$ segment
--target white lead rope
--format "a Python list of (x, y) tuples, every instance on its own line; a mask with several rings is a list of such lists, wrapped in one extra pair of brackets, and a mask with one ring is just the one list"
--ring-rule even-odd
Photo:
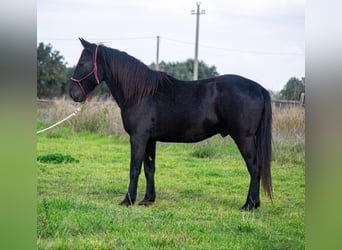
[(62, 120), (44, 129), (37, 131), (37, 134), (39, 134), (46, 131), (51, 129), (67, 120), (74, 116), (76, 116), (76, 114), (80, 111), (81, 111), (82, 106), (79, 107), (72, 113), (68, 116)]

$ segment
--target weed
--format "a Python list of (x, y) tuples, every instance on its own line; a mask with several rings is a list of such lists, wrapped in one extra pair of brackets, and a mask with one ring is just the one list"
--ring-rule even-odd
[(272, 125), (273, 129), (272, 134), (273, 132), (273, 140), (277, 143), (281, 142), (282, 143), (290, 141), (294, 141), (298, 143), (304, 143), (305, 133), (305, 109), (301, 107), (293, 107), (284, 109), (273, 108), (273, 123)]
[(65, 155), (58, 153), (54, 153), (52, 154), (48, 154), (40, 156), (37, 157), (37, 161), (44, 163), (58, 164), (62, 163), (66, 164), (67, 163), (77, 163), (80, 161), (76, 159), (69, 155)]
[(288, 142), (279, 142), (274, 144), (273, 149), (273, 161), (275, 161), (281, 164), (296, 164), (304, 166), (305, 162), (305, 146), (303, 143), (295, 142), (292, 143)]
[[(104, 134), (108, 135), (113, 134), (119, 135), (124, 133), (124, 131), (121, 119), (120, 111), (114, 100), (110, 99), (100, 101), (90, 100), (85, 104), (75, 118), (71, 119), (67, 122), (59, 126), (68, 127), (71, 132), (81, 132), (85, 131), (93, 133)], [(77, 104), (74, 103), (63, 98), (54, 103), (47, 109), (46, 107), (38, 108), (38, 119), (40, 122), (53, 123), (62, 119), (76, 110)], [(50, 111), (48, 116), (46, 111)]]
[(190, 156), (198, 158), (213, 158), (216, 154), (217, 153), (212, 145), (208, 144), (203, 144), (196, 147), (194, 147), (194, 149), (190, 154)]

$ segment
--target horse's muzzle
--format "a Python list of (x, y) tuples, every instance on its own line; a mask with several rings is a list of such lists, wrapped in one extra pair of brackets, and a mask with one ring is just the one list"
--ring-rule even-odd
[(85, 97), (82, 92), (74, 91), (70, 91), (70, 97), (71, 97), (73, 101), (77, 102), (81, 102), (85, 101), (86, 98)]

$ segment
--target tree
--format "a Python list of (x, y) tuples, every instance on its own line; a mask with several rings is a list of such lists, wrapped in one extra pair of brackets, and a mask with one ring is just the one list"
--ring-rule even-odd
[(73, 75), (74, 72), (76, 68), (76, 65), (75, 65), (71, 67), (67, 67), (65, 72), (66, 76), (66, 78), (65, 82), (62, 82), (61, 87), (61, 94), (62, 96), (69, 95), (69, 91), (70, 83), (71, 82), (70, 79)]
[(291, 77), (283, 88), (280, 92), (279, 95), (280, 99), (291, 100), (299, 100), (300, 98), (301, 93), (305, 93), (305, 77), (303, 77), (300, 79), (299, 79), (295, 77)]
[[(193, 78), (193, 70), (194, 60), (192, 59), (187, 59), (186, 61), (182, 62), (173, 62), (167, 63), (163, 61), (159, 63), (159, 69), (166, 72), (172, 76), (178, 79), (183, 80), (192, 80)], [(219, 75), (217, 71), (215, 66), (210, 67), (207, 65), (202, 61), (200, 61), (198, 65), (198, 79), (203, 79), (217, 76)], [(153, 69), (155, 69), (155, 63), (153, 63), (149, 66)]]
[(50, 98), (60, 96), (66, 88), (65, 85), (67, 83), (68, 75), (66, 64), (64, 61), (64, 57), (61, 55), (59, 51), (52, 51), (52, 44), (45, 45), (41, 42), (38, 46), (37, 51), (37, 94), (38, 98)]

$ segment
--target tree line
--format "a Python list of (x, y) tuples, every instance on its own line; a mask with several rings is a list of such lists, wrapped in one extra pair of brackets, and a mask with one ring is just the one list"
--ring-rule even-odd
[[(52, 99), (68, 95), (69, 83), (75, 69), (75, 66), (68, 67), (62, 54), (58, 51), (53, 49), (52, 44), (45, 44), (41, 42), (37, 47), (37, 97), (40, 98)], [(176, 78), (182, 80), (193, 80), (193, 59), (188, 59), (183, 62), (167, 62), (163, 61), (159, 63), (159, 70), (164, 71)], [(301, 78), (291, 77), (279, 93), (273, 94), (274, 98), (289, 100), (298, 100), (301, 93), (305, 92), (305, 77)], [(201, 60), (198, 65), (198, 79), (203, 79), (218, 76), (219, 74), (217, 71), (216, 66), (209, 66)], [(93, 95), (111, 96), (105, 84), (102, 84), (96, 88)], [(152, 63), (148, 66), (152, 69), (156, 69), (156, 64)]]

